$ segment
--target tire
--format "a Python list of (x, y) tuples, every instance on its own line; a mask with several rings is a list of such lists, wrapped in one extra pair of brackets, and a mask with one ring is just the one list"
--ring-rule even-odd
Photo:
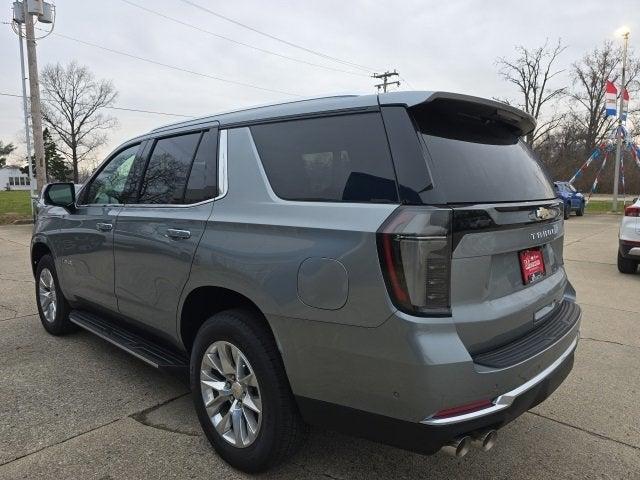
[(636, 273), (638, 265), (638, 261), (636, 260), (626, 258), (622, 256), (620, 252), (618, 252), (617, 266), (620, 273), (627, 274), (632, 274)]
[[(192, 350), (190, 365), (190, 383), (196, 411), (202, 427), (213, 448), (230, 465), (245, 472), (254, 473), (265, 471), (293, 455), (304, 439), (306, 427), (302, 421), (292, 394), (281, 357), (271, 332), (256, 313), (247, 310), (233, 309), (215, 314), (204, 323), (197, 334)], [(236, 428), (231, 412), (239, 410), (236, 424), (246, 428)], [(209, 407), (209, 414), (205, 405), (205, 397)], [(210, 383), (202, 383), (201, 378)], [(260, 413), (253, 407), (259, 407)]]
[(570, 204), (565, 204), (564, 209), (564, 219), (567, 220), (569, 219), (571, 211), (571, 207)]
[(585, 210), (585, 206), (584, 202), (583, 202), (580, 208), (576, 211), (576, 215), (580, 217), (584, 215)]
[(55, 267), (54, 261), (51, 255), (45, 255), (39, 260), (36, 270), (35, 284), (36, 302), (40, 319), (43, 326), (48, 333), (57, 336), (62, 335), (77, 330), (76, 325), (71, 322), (68, 317), (70, 309), (68, 302), (64, 297), (60, 288)]

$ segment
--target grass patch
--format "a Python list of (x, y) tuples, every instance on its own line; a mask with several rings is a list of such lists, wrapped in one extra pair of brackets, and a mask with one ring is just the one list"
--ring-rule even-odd
[(4, 224), (11, 223), (16, 220), (31, 219), (31, 211), (29, 195), (30, 191), (19, 191), (0, 191), (0, 224)]
[[(616, 213), (612, 211), (612, 201), (595, 200), (591, 200), (588, 204), (585, 211), (586, 213), (595, 214), (613, 214)], [(620, 200), (618, 203), (618, 210), (616, 214), (621, 214), (625, 208)], [(627, 201), (628, 206), (631, 202)]]

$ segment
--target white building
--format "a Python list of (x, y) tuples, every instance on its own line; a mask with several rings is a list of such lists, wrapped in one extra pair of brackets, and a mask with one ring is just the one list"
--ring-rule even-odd
[[(1, 168), (0, 169), (0, 190), (30, 190), (30, 179), (28, 174), (23, 174), (18, 166), (6, 166)], [(35, 179), (33, 179), (35, 190), (36, 183)]]

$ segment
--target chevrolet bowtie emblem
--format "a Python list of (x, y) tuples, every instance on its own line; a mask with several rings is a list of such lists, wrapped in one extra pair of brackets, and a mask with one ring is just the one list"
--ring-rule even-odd
[(555, 209), (551, 209), (544, 207), (540, 207), (538, 208), (532, 212), (532, 216), (534, 216), (536, 220), (545, 220), (549, 219), (554, 218), (557, 216), (557, 212)]

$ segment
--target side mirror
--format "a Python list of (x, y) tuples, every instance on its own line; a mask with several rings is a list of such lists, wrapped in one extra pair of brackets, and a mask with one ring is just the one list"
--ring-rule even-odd
[(46, 205), (58, 206), (70, 209), (74, 208), (76, 199), (75, 196), (75, 187), (73, 183), (52, 183), (45, 186), (43, 193), (43, 200)]

